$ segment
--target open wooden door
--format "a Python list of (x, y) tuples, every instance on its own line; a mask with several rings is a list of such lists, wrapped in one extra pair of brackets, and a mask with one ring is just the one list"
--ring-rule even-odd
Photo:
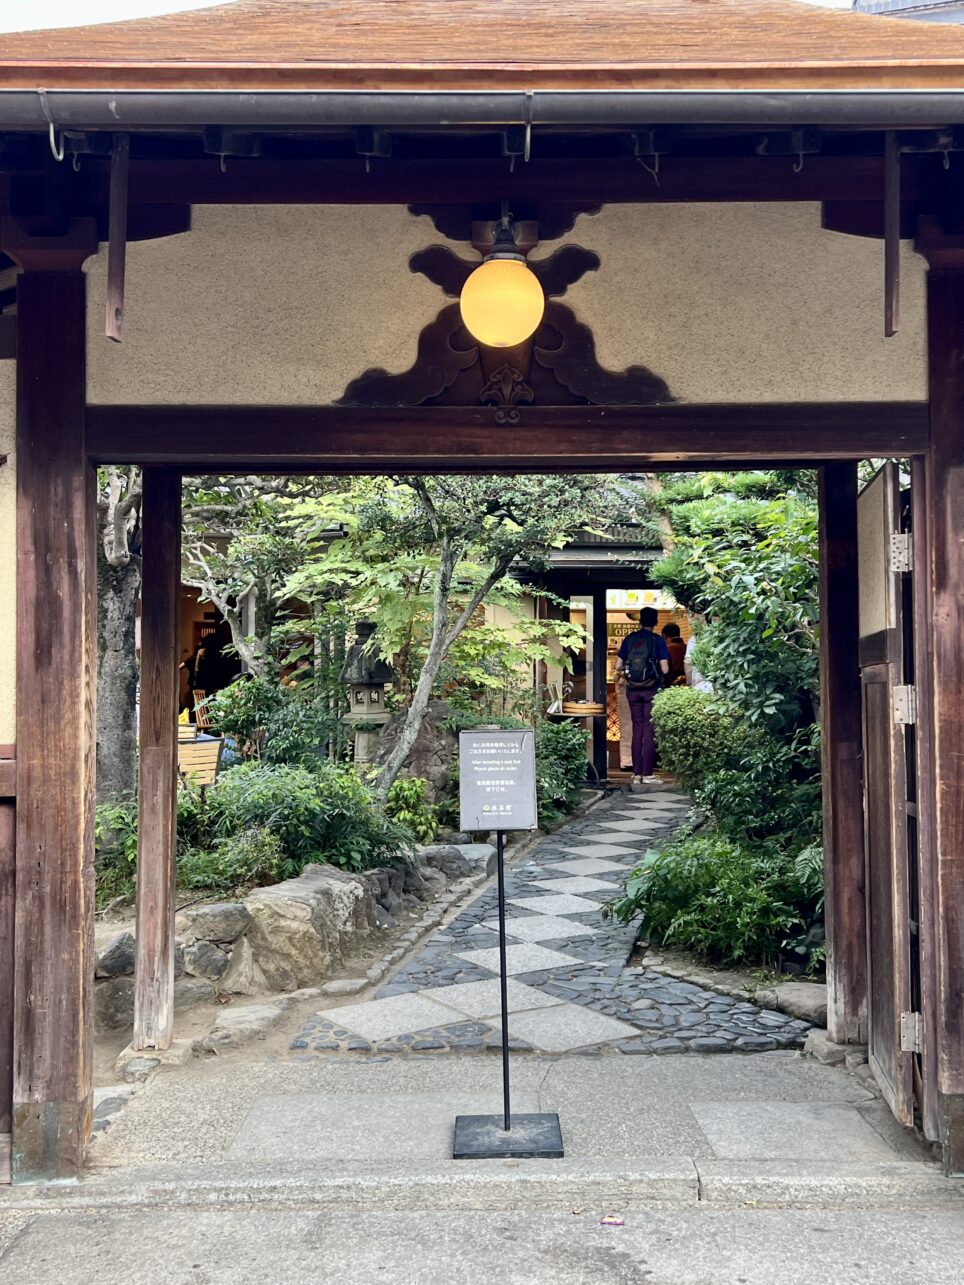
[(907, 1124), (913, 1123), (913, 1068), (907, 1018), (902, 1032), (902, 1016), (910, 1013), (910, 913), (908, 867), (908, 771), (904, 728), (913, 718), (913, 688), (905, 684), (904, 591), (899, 482), (896, 465), (888, 462), (858, 498), (860, 660), (863, 703), (865, 830), (868, 961), (868, 1055), (871, 1068), (896, 1118)]

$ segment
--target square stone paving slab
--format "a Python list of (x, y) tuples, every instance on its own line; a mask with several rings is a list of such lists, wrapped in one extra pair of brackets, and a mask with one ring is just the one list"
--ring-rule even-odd
[(540, 916), (554, 916), (585, 913), (599, 910), (598, 903), (591, 901), (586, 898), (563, 892), (558, 894), (547, 893), (536, 896), (510, 899), (510, 904), (531, 911)]
[(565, 1003), (559, 1006), (514, 1015), (509, 1025), (510, 1037), (520, 1038), (546, 1052), (564, 1052), (571, 1049), (602, 1043), (612, 1042), (638, 1036), (638, 1028), (576, 1004)]
[[(594, 936), (597, 930), (584, 924), (552, 915), (534, 915), (526, 917), (510, 917), (506, 924), (506, 936), (529, 942), (576, 937)], [(498, 921), (487, 921), (487, 926), (498, 932)]]
[[(617, 832), (628, 835), (635, 834), (647, 834), (652, 831), (663, 827), (666, 823), (661, 820), (634, 819), (628, 820), (613, 819), (605, 822), (600, 822), (605, 832)], [(610, 839), (617, 839), (617, 833), (609, 833)]]
[[(432, 999), (451, 1007), (460, 1015), (465, 1015), (477, 1020), (488, 1020), (500, 1017), (501, 1013), (500, 979), (493, 979), (434, 988), (431, 992)], [(563, 1003), (562, 999), (520, 982), (510, 977), (507, 981), (507, 998), (509, 1013), (554, 1006)]]
[(615, 844), (610, 840), (615, 836), (609, 835), (604, 835), (596, 839), (580, 836), (583, 842), (566, 845), (566, 850), (578, 856), (593, 858), (624, 857), (636, 855), (631, 847)]
[(744, 1102), (690, 1102), (690, 1107), (716, 1155), (725, 1159), (787, 1159), (841, 1162), (895, 1160), (895, 1152), (852, 1106), (837, 1104), (759, 1101)]
[[(398, 995), (321, 1011), (319, 1016), (368, 1040), (376, 1041), (449, 1023), (454, 1019), (450, 1010), (419, 993), (406, 993)], [(499, 953), (482, 951), (475, 954)]]
[[(507, 971), (508, 976), (565, 967), (575, 968), (583, 966), (583, 961), (578, 958), (531, 943), (508, 946), (506, 951)], [(461, 953), (459, 957), (477, 966), (495, 973), (500, 971), (500, 951), (496, 948)]]
[(565, 892), (578, 895), (594, 892), (617, 892), (618, 884), (614, 881), (585, 876), (574, 875), (568, 877), (564, 876), (548, 879), (534, 880), (534, 886), (554, 892)]
[(584, 857), (550, 864), (546, 865), (547, 870), (559, 871), (567, 875), (577, 876), (609, 873), (626, 874), (626, 867), (613, 861), (595, 857)]

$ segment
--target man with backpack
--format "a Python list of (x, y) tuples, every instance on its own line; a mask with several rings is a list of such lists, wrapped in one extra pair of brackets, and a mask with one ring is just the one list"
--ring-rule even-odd
[(658, 612), (652, 608), (644, 608), (640, 613), (640, 628), (627, 636), (619, 648), (616, 666), (616, 682), (625, 682), (632, 723), (632, 745), (633, 785), (658, 782), (658, 778), (654, 775), (655, 759), (655, 745), (652, 721), (652, 701), (663, 685), (663, 676), (669, 671), (669, 654), (665, 640), (652, 631), (658, 620)]

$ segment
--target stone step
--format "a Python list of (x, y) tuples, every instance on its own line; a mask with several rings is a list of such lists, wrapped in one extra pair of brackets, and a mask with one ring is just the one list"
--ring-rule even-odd
[(9, 1188), (0, 1193), (0, 1210), (173, 1208), (190, 1206), (337, 1209), (513, 1210), (524, 1200), (526, 1209), (561, 1208), (571, 1204), (621, 1208), (676, 1205), (742, 1206), (747, 1204), (801, 1208), (929, 1208), (949, 1206), (964, 1210), (964, 1182), (944, 1177), (936, 1165), (908, 1162), (852, 1163), (697, 1159), (683, 1155), (639, 1158), (614, 1164), (598, 1160), (464, 1161), (418, 1165), (363, 1162), (322, 1167), (246, 1165), (241, 1159), (221, 1166), (192, 1167), (176, 1165), (124, 1170), (123, 1175), (95, 1169), (84, 1183), (73, 1187)]

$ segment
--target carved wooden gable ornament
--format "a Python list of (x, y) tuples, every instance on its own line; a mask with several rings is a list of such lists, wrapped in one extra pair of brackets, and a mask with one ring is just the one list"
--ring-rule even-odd
[[(455, 302), (445, 304), (419, 337), (416, 362), (408, 371), (397, 374), (371, 368), (350, 383), (338, 404), (345, 406), (388, 407), (447, 406), (491, 406), (495, 425), (518, 425), (527, 406), (610, 405), (614, 406), (666, 404), (675, 401), (664, 381), (644, 366), (633, 366), (622, 372), (606, 371), (597, 360), (593, 333), (560, 298), (573, 283), (600, 266), (598, 254), (577, 245), (567, 243), (545, 259), (527, 261), (547, 296), (543, 319), (531, 340), (514, 348), (492, 348), (479, 344), (463, 325), (457, 300), (467, 278), (479, 264), (436, 244), (414, 254), (409, 261), (410, 271), (423, 274)], [(446, 207), (440, 210), (410, 205), (412, 214), (429, 214), (439, 232), (453, 240), (470, 242), (483, 253), (491, 238), (492, 222), (474, 222), (471, 207)], [(535, 245), (538, 235), (550, 241), (571, 230), (578, 213), (595, 213), (599, 207), (570, 207), (537, 211), (540, 218), (518, 222), (519, 244)]]

